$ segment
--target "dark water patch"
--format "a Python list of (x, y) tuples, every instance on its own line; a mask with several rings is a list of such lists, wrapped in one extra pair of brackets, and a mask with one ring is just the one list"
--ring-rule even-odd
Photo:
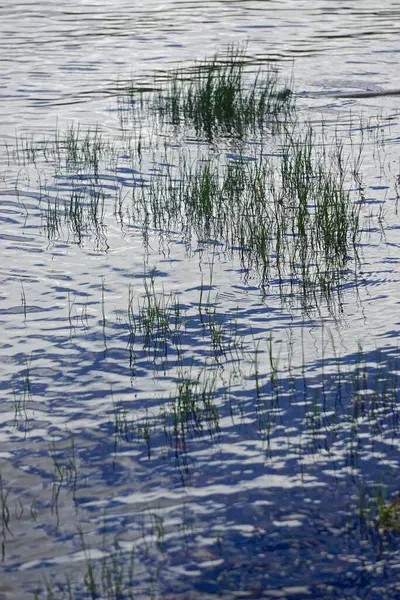
[(34, 306), (25, 305), (23, 306), (10, 307), (6, 309), (0, 309), (0, 314), (16, 314), (14, 315), (22, 314), (31, 313), (29, 314), (36, 313), (41, 313), (45, 311), (46, 309), (40, 307)]
[(35, 238), (30, 238), (26, 236), (20, 236), (8, 234), (0, 234), (0, 239), (17, 242), (33, 242)]

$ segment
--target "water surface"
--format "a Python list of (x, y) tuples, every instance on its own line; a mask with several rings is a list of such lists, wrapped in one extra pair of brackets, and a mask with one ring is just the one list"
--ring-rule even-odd
[[(398, 310), (399, 258), (397, 214), (398, 154), (398, 96), (338, 98), (339, 93), (398, 89), (400, 9), (397, 2), (365, 2), (245, 1), (140, 3), (17, 2), (0, 7), (1, 181), (1, 364), (0, 534), (3, 574), (0, 591), (7, 599), (46, 596), (44, 580), (57, 589), (68, 577), (81, 587), (90, 549), (93, 560), (109, 555), (117, 536), (123, 565), (135, 547), (135, 597), (237, 598), (394, 598), (398, 592), (398, 534), (376, 531), (376, 496), (398, 492)], [(165, 174), (165, 161), (178, 166), (180, 152), (208, 152), (208, 145), (183, 132), (178, 138), (133, 119), (120, 90), (129, 83), (148, 90), (178, 62), (185, 66), (230, 44), (246, 43), (248, 56), (255, 69), (272, 61), (286, 81), (292, 78), (300, 120), (311, 121), (318, 132), (323, 124), (329, 138), (341, 137), (348, 153), (362, 149), (363, 222), (358, 264), (353, 255), (334, 294), (304, 299), (296, 282), (283, 288), (275, 276), (263, 291), (256, 273), (242, 265), (239, 249), (228, 251), (223, 239), (186, 239), (179, 229), (166, 232), (133, 216), (129, 199), (133, 189)], [(96, 127), (110, 145), (96, 171), (89, 165), (79, 171), (39, 154), (33, 160), (20, 142), (66, 135), (71, 125), (83, 132)], [(188, 422), (184, 432), (175, 429), (171, 403), (186, 381), (197, 399), (210, 398), (218, 414), (206, 409)], [(56, 221), (50, 208), (77, 193), (90, 194), (102, 193), (96, 218), (87, 210), (80, 224), (69, 217)], [(138, 324), (148, 290), (163, 319), (148, 337), (145, 324), (132, 331), (128, 308), (130, 300)], [(137, 143), (139, 127), (152, 148), (139, 161)], [(229, 142), (219, 150), (222, 162), (238, 150)], [(72, 597), (86, 597), (79, 587)], [(252, 158), (250, 139), (245, 155)]]

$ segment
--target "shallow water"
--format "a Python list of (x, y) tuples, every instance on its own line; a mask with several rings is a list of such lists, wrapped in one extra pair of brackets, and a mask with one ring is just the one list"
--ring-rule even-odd
[[(398, 492), (398, 316), (399, 259), (397, 204), (399, 124), (397, 96), (338, 98), (339, 93), (398, 89), (400, 10), (396, 2), (335, 2), (235, 2), (147, 2), (146, 8), (130, 3), (15, 3), (0, 8), (1, 180), (1, 363), (0, 534), (2, 558), (0, 592), (7, 599), (47, 596), (45, 580), (58, 598), (66, 573), (74, 586), (73, 598), (84, 598), (83, 577), (89, 560), (109, 556), (116, 536), (120, 545), (119, 565), (128, 564), (130, 551), (135, 548), (134, 597), (237, 598), (396, 598), (399, 561), (397, 534), (376, 528), (378, 495)], [(175, 137), (168, 128), (160, 134), (151, 120), (135, 121), (120, 89), (130, 83), (147, 90), (174, 65), (209, 56), (227, 44), (244, 42), (255, 66), (271, 60), (287, 81), (293, 78), (300, 121), (309, 120), (331, 140), (340, 135), (347, 151), (356, 153), (362, 141), (362, 185), (364, 196), (358, 263), (353, 254), (332, 293), (304, 296), (296, 280), (282, 284), (274, 273), (262, 292), (258, 273), (240, 260), (240, 249), (218, 238), (185, 238), (178, 222), (165, 234), (155, 222), (146, 227), (131, 200), (132, 189), (163, 180), (167, 163), (177, 166), (182, 152), (190, 151), (194, 163), (209, 147), (193, 135)], [(56, 155), (29, 154), (20, 141), (62, 136), (72, 124), (83, 132), (96, 126), (110, 145), (97, 169), (58, 163)], [(69, 211), (53, 214), (54, 203), (68, 201), (75, 192), (86, 200), (99, 192), (100, 203), (95, 218), (84, 202), (82, 219), (74, 219)], [(173, 399), (198, 400), (200, 411), (188, 413), (184, 429), (176, 428)], [(215, 154), (225, 162), (238, 150), (228, 141)], [(142, 161), (136, 153), (139, 127), (145, 140)], [(248, 159), (260, 147), (251, 140), (244, 150)], [(275, 142), (267, 139), (263, 152), (273, 154)], [(148, 324), (150, 296), (155, 320)]]

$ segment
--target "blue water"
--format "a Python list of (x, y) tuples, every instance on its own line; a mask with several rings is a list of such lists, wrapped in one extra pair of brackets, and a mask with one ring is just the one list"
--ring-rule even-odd
[[(398, 96), (339, 98), (338, 93), (397, 89), (399, 63), (399, 9), (396, 2), (335, 2), (174, 2), (141, 4), (105, 2), (98, 3), (14, 3), (0, 8), (1, 75), (0, 316), (2, 331), (0, 370), (0, 523), (1, 561), (0, 598), (47, 597), (45, 579), (60, 598), (68, 575), (76, 598), (86, 598), (83, 580), (89, 554), (94, 561), (110, 554), (117, 538), (121, 569), (135, 548), (135, 598), (325, 598), (395, 598), (400, 594), (398, 533), (379, 528), (377, 502), (381, 493), (387, 502), (398, 493), (398, 315), (399, 257), (397, 214), (398, 180)], [(166, 232), (153, 222), (147, 228), (132, 199), (132, 190), (148, 186), (189, 150), (195, 164), (209, 149), (191, 133), (178, 136), (152, 128), (151, 120), (136, 121), (120, 90), (128, 83), (149, 90), (177, 62), (187, 65), (231, 43), (244, 43), (254, 66), (271, 60), (285, 80), (293, 79), (298, 114), (332, 139), (337, 133), (348, 152), (362, 148), (363, 219), (358, 262), (352, 254), (334, 294), (303, 298), (298, 279), (280, 281), (274, 274), (264, 288), (257, 274), (223, 238), (188, 239), (176, 223)], [(21, 146), (21, 139), (51, 141), (72, 127), (97, 129), (110, 145), (96, 171), (84, 166), (79, 172), (39, 152), (34, 160)], [(188, 413), (184, 430), (176, 429), (171, 402), (186, 383), (201, 410)], [(162, 319), (149, 337), (138, 322), (151, 281)], [(74, 193), (83, 199), (83, 222), (75, 221), (64, 207), (56, 221), (51, 209), (68, 201)], [(220, 149), (222, 160), (235, 160), (238, 151), (229, 145)], [(144, 140), (142, 161), (135, 152), (139, 128)], [(280, 151), (272, 143), (264, 152), (279, 161)], [(97, 219), (90, 211), (90, 198), (99, 197)], [(133, 332), (128, 309), (129, 299), (137, 322)], [(252, 159), (250, 139), (245, 156)]]

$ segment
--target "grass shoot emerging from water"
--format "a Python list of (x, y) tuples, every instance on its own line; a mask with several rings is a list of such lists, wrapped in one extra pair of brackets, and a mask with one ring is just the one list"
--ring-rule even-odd
[(261, 151), (254, 156), (215, 157), (211, 154), (193, 163), (185, 153), (181, 154), (179, 167), (170, 167), (172, 160), (166, 160), (162, 175), (152, 176), (149, 182), (133, 191), (132, 214), (135, 219), (145, 223), (145, 232), (150, 227), (160, 231), (163, 237), (171, 231), (181, 231), (186, 243), (206, 243), (209, 239), (222, 242), (228, 254), (239, 253), (244, 271), (258, 273), (261, 289), (266, 289), (271, 281), (299, 288), (303, 297), (308, 300), (316, 292), (329, 296), (346, 276), (349, 259), (357, 259), (357, 246), (360, 236), (360, 212), (362, 203), (359, 194), (348, 192), (349, 188), (357, 189), (355, 178), (344, 162), (343, 147), (317, 138), (310, 126), (298, 137), (283, 135), (281, 154), (269, 157)]
[(165, 89), (163, 89), (150, 100), (150, 109), (160, 116), (162, 121), (177, 126), (193, 127), (197, 135), (211, 141), (220, 135), (240, 138), (266, 130), (273, 131), (280, 120), (287, 121), (294, 104), (291, 90), (280, 83), (277, 71), (269, 67), (265, 70), (259, 69), (252, 78), (248, 75), (250, 62), (243, 47), (230, 46), (225, 54), (216, 54), (212, 59), (197, 62), (189, 69), (180, 68), (173, 71)]
[(105, 195), (103, 189), (89, 182), (86, 186), (72, 185), (68, 195), (63, 194), (55, 197), (47, 195), (43, 198), (47, 203), (47, 207), (43, 215), (43, 229), (46, 233), (49, 241), (54, 243), (67, 239), (71, 243), (83, 246), (85, 239), (90, 237), (94, 239), (97, 247), (104, 249), (108, 247), (105, 233), (104, 218), (104, 209)]
[(57, 129), (52, 137), (40, 139), (16, 136), (13, 148), (6, 146), (9, 164), (13, 161), (24, 164), (35, 164), (41, 161), (55, 165), (56, 173), (85, 173), (98, 174), (101, 161), (108, 160), (110, 165), (116, 161), (112, 144), (106, 140), (98, 128), (83, 130), (78, 126), (70, 125), (64, 133)]

